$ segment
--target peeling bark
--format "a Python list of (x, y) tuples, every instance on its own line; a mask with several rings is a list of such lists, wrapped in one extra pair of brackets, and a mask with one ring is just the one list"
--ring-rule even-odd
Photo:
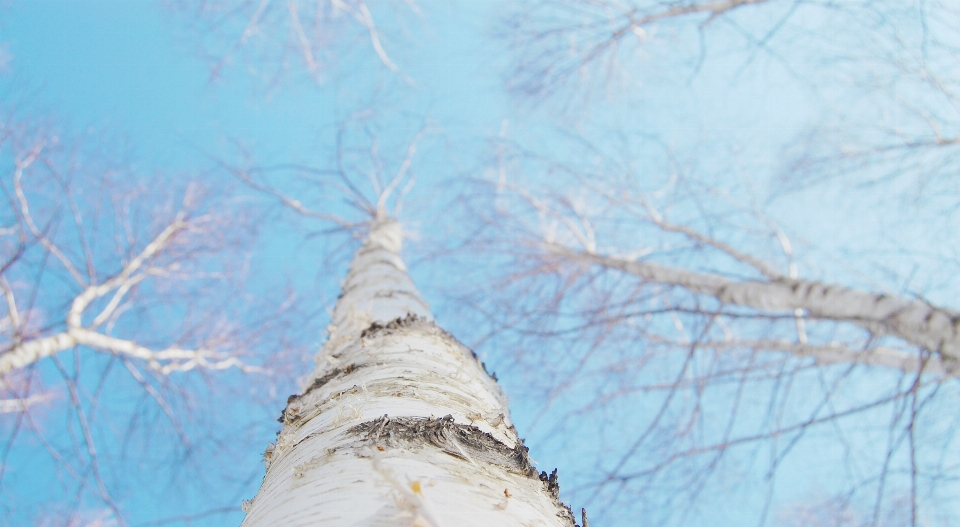
[(504, 395), (473, 352), (435, 325), (428, 306), (420, 297), (399, 257), (401, 230), (394, 221), (382, 219), (375, 222), (365, 243), (356, 254), (328, 330), (330, 336), (317, 357), (317, 366), (300, 394), (291, 396), (281, 418), (284, 427), (264, 454), (268, 470), (256, 499), (246, 504), (245, 527), (327, 525), (358, 526), (574, 526), (573, 514), (558, 499), (557, 475), (537, 474), (511, 422)]
[(533, 467), (527, 454), (527, 449), (522, 443), (510, 448), (489, 434), (474, 426), (456, 423), (451, 415), (439, 419), (411, 417), (391, 418), (387, 416), (355, 426), (348, 431), (361, 436), (380, 450), (384, 445), (392, 448), (407, 447), (417, 448), (428, 444), (440, 449), (446, 453), (465, 460), (495, 465), (514, 473), (531, 477), (537, 477), (537, 472)]

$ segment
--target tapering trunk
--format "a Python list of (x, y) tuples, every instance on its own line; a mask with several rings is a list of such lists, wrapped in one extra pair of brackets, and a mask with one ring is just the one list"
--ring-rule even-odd
[(398, 223), (383, 218), (373, 224), (369, 236), (354, 258), (333, 316), (328, 339), (318, 355), (316, 368), (301, 395), (290, 396), (277, 442), (266, 451), (267, 474), (255, 499), (247, 505), (244, 527), (341, 526), (574, 526), (573, 516), (557, 499), (556, 477), (536, 472), (511, 422), (504, 395), (472, 351), (435, 325), (428, 306), (420, 297), (399, 256), (401, 233)]

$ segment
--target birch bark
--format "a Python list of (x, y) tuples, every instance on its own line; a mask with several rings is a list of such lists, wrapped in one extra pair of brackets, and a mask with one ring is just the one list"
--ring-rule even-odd
[[(553, 252), (575, 261), (619, 270), (653, 282), (682, 287), (694, 293), (711, 296), (723, 303), (744, 306), (772, 312), (780, 311), (788, 313), (800, 309), (806, 311), (810, 317), (850, 322), (876, 334), (890, 334), (932, 352), (932, 364), (922, 366), (924, 371), (955, 375), (960, 367), (960, 313), (921, 301), (860, 291), (840, 286), (805, 280), (783, 278), (767, 281), (735, 281), (716, 274), (699, 273), (680, 268), (574, 250), (556, 245), (547, 247)], [(918, 359), (910, 360), (905, 354), (882, 352), (862, 360), (899, 368), (909, 371), (917, 368)], [(840, 354), (832, 358), (831, 362), (846, 362)], [(798, 349), (799, 354), (807, 354)]]
[(402, 236), (398, 223), (381, 217), (371, 226), (371, 232), (352, 263), (328, 331), (330, 336), (316, 358), (316, 367), (300, 395), (291, 396), (282, 417), (283, 428), (264, 454), (268, 470), (255, 500), (246, 503), (244, 527), (317, 525), (449, 527), (454, 526), (574, 526), (571, 512), (558, 501), (556, 474), (536, 473), (511, 422), (504, 395), (473, 352), (435, 325), (428, 306), (420, 297), (399, 256)]

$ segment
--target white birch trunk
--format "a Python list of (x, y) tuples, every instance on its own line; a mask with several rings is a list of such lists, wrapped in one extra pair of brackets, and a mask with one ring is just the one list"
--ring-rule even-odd
[(245, 505), (244, 527), (349, 526), (483, 527), (498, 526), (573, 526), (574, 518), (557, 498), (556, 478), (536, 474), (510, 420), (505, 397), (473, 353), (434, 324), (428, 306), (420, 297), (399, 256), (402, 231), (393, 220), (378, 220), (352, 263), (333, 316), (328, 339), (317, 357), (317, 366), (301, 395), (290, 397), (276, 445), (266, 451), (267, 472), (256, 498)]

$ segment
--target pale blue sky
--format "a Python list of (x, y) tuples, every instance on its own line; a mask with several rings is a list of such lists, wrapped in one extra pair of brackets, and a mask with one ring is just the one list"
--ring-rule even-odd
[[(828, 278), (862, 287), (914, 290), (956, 308), (955, 220), (950, 215), (935, 223), (882, 189), (850, 184), (781, 193), (782, 154), (804, 127), (824, 119), (823, 109), (842, 89), (801, 85), (789, 68), (809, 73), (818, 66), (805, 63), (801, 49), (788, 56), (751, 55), (737, 32), (725, 27), (711, 44), (711, 54), (697, 77), (677, 76), (671, 63), (645, 62), (637, 83), (564, 113), (549, 102), (539, 106), (515, 103), (502, 87), (508, 61), (504, 44), (493, 39), (496, 15), (513, 2), (487, 0), (423, 1), (423, 17), (407, 15), (404, 35), (386, 43), (388, 52), (412, 83), (382, 67), (368, 48), (356, 48), (321, 85), (298, 73), (269, 89), (236, 64), (214, 83), (183, 21), (153, 0), (15, 0), (0, 12), (0, 38), (13, 58), (0, 78), (0, 104), (17, 106), (21, 115), (42, 116), (64, 129), (108, 138), (125, 151), (140, 174), (162, 181), (205, 178), (212, 187), (232, 180), (215, 169), (218, 161), (237, 162), (239, 140), (261, 164), (292, 163), (329, 168), (338, 124), (356, 110), (372, 106), (383, 112), (373, 125), (385, 148), (400, 152), (420, 126), (431, 123), (414, 165), (418, 180), (402, 216), (414, 236), (407, 248), (413, 275), (447, 329), (467, 339), (484, 332), (451, 315), (457, 312), (441, 294), (456, 289), (467, 276), (443, 262), (420, 262), (424, 256), (465, 232), (454, 221), (460, 208), (451, 202), (466, 189), (463, 178), (480, 176), (494, 165), (490, 140), (506, 129), (508, 139), (560, 158), (575, 156), (563, 135), (586, 135), (607, 154), (620, 154), (615, 129), (658, 137), (680, 155), (683, 168), (747, 201), (745, 188), (751, 187), (759, 204), (794, 237), (803, 275)], [(235, 525), (242, 519), (238, 501), (256, 493), (262, 468), (258, 451), (251, 450), (233, 466), (221, 467), (230, 485), (190, 489), (187, 499), (171, 473), (138, 475), (130, 484), (123, 474), (111, 474), (110, 482), (122, 488), (123, 509), (132, 525), (148, 525), (154, 520), (202, 510), (209, 503), (237, 505), (237, 511), (196, 519), (186, 525)], [(254, 255), (252, 289), (269, 289), (288, 282), (304, 297), (322, 299), (309, 305), (316, 318), (305, 324), (318, 345), (326, 322), (323, 310), (335, 296), (341, 277), (319, 263), (328, 247), (323, 240), (303, 236), (316, 228), (293, 221), (268, 225)], [(552, 436), (556, 417), (527, 430), (543, 404), (524, 393), (525, 384), (536, 372), (516, 371), (509, 350), (480, 349), (512, 396), (514, 417), (544, 469), (560, 466), (561, 482), (577, 488), (594, 453), (581, 455), (587, 439), (610, 440), (610, 433)], [(26, 525), (52, 503), (75, 500), (61, 495), (55, 464), (36, 444), (13, 453), (6, 478), (17, 488), (2, 489), (0, 508), (18, 525)], [(728, 482), (745, 504), (705, 496), (693, 518), (719, 526), (754, 521), (765, 497), (762, 465), (737, 468), (756, 478)], [(829, 471), (808, 461), (838, 445), (814, 440), (803, 444), (782, 470), (775, 507), (810, 497), (811, 489), (829, 491)], [(231, 427), (231, 416), (263, 413), (263, 424), (236, 431), (247, 445), (266, 445), (276, 428), (265, 410), (283, 402), (284, 393), (254, 409), (228, 406), (211, 419), (212, 426)], [(637, 519), (602, 510), (591, 515), (602, 525), (636, 525)], [(557, 190), (555, 182), (519, 169), (514, 176), (544, 189)], [(640, 160), (641, 172), (652, 181), (661, 176), (650, 160)], [(628, 442), (634, 430), (628, 423), (611, 433)], [(337, 198), (320, 202), (335, 213), (347, 210)], [(97, 500), (87, 496), (76, 501), (96, 514)], [(242, 387), (243, 377), (227, 374), (221, 382)], [(275, 381), (292, 393), (293, 375)], [(676, 214), (696, 216), (697, 208), (688, 204)], [(749, 246), (775, 255), (777, 248)], [(123, 448), (105, 438), (103, 448)]]

